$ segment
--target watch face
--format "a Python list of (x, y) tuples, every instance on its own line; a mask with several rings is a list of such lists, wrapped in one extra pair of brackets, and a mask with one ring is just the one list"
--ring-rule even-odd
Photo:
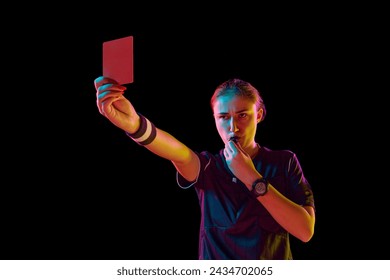
[(256, 191), (258, 194), (262, 194), (265, 193), (266, 189), (266, 184), (263, 182), (258, 182), (255, 186)]

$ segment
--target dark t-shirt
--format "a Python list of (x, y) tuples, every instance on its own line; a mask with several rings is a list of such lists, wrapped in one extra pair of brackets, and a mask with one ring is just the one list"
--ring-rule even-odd
[[(256, 198), (252, 195), (244, 184), (234, 176), (227, 166), (222, 150), (214, 155), (206, 151), (198, 153), (201, 165), (200, 172), (195, 182), (188, 182), (177, 172), (177, 182), (181, 188), (195, 187), (201, 209), (201, 221), (199, 237), (199, 259), (220, 259), (225, 260), (232, 259), (292, 259), (288, 232), (282, 228)], [(310, 205), (314, 207), (314, 199), (311, 187), (304, 175), (296, 155), (292, 151), (283, 150), (273, 151), (263, 146), (253, 161), (256, 168), (262, 176), (268, 179), (272, 186), (292, 201), (300, 205)]]

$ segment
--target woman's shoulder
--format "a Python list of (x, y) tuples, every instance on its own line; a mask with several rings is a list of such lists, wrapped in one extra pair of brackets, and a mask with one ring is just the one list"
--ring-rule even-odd
[(261, 145), (260, 151), (258, 155), (262, 158), (280, 160), (287, 160), (294, 159), (296, 158), (296, 154), (292, 151), (288, 149), (272, 149), (268, 147), (262, 146)]

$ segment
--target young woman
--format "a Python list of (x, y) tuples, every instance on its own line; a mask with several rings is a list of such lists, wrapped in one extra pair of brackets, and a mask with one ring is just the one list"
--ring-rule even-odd
[(259, 144), (255, 140), (258, 123), (264, 120), (266, 109), (259, 91), (248, 82), (238, 79), (228, 80), (217, 87), (211, 99), (211, 105), (217, 130), (225, 145), (216, 155), (206, 151), (194, 151), (169, 133), (158, 128), (144, 116), (136, 111), (132, 104), (124, 95), (126, 88), (108, 77), (98, 77), (94, 82), (97, 93), (97, 105), (99, 112), (139, 144), (155, 154), (172, 162), (177, 171), (177, 183), (182, 188), (195, 188), (201, 206), (201, 221), (199, 237), (199, 259), (293, 259), (289, 238), (290, 234), (304, 242), (308, 242), (314, 234), (315, 220), (315, 209), (313, 192), (309, 183), (305, 177), (296, 155), (288, 150), (272, 150)]

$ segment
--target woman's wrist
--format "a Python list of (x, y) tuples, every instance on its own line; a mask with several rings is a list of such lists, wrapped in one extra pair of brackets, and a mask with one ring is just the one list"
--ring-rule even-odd
[(126, 131), (126, 135), (133, 139), (136, 142), (140, 145), (144, 146), (150, 144), (155, 139), (157, 132), (156, 133), (156, 128), (153, 123), (148, 120), (147, 118), (142, 115), (138, 113), (138, 114), (140, 118), (140, 125), (137, 131), (133, 133), (130, 133)]

